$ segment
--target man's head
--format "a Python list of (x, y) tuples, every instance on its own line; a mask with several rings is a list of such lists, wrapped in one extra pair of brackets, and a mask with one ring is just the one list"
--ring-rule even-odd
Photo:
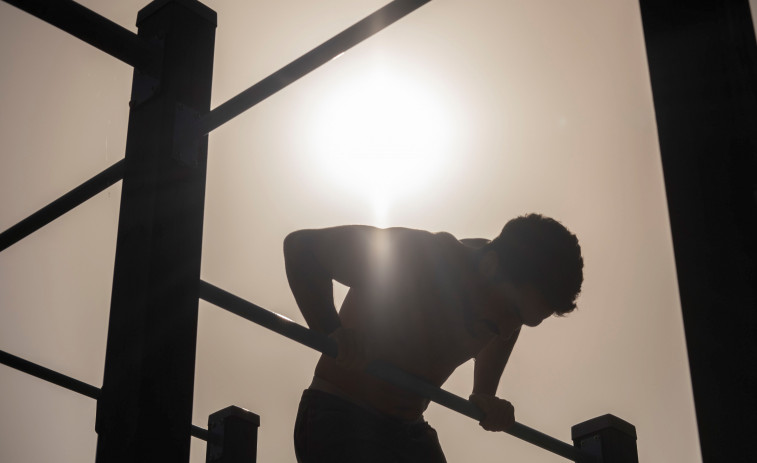
[(561, 224), (553, 219), (536, 214), (529, 214), (509, 221), (498, 236), (483, 249), (487, 252), (493, 251), (497, 256), (497, 272), (517, 287), (533, 286), (554, 310), (557, 315), (563, 315), (575, 309), (575, 301), (580, 291), (583, 279), (583, 260), (577, 238)]

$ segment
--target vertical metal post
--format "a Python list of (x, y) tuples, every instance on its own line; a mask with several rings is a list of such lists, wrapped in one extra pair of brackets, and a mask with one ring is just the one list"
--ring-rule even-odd
[(578, 424), (571, 428), (574, 446), (596, 457), (598, 463), (638, 463), (638, 456), (636, 444), (637, 437), (635, 427), (629, 423), (611, 414), (607, 414)]
[(134, 72), (125, 161), (103, 386), (97, 409), (97, 463), (132, 462), (188, 462), (189, 455), (196, 341), (207, 147), (207, 137), (193, 146), (194, 151), (180, 155), (176, 149), (178, 136), (186, 133), (187, 114), (203, 114), (209, 112), (216, 13), (195, 0), (158, 0), (149, 4), (138, 15), (139, 36), (162, 48), (162, 61), (154, 76), (138, 70)]
[(757, 260), (757, 83), (757, 41), (748, 0), (697, 0), (675, 1), (639, 0), (670, 222), (699, 438), (703, 462), (746, 461), (754, 458), (754, 438), (757, 433), (757, 368)]
[(257, 435), (260, 419), (258, 415), (235, 406), (230, 406), (209, 416), (208, 424), (209, 436), (206, 454), (206, 463), (256, 463)]

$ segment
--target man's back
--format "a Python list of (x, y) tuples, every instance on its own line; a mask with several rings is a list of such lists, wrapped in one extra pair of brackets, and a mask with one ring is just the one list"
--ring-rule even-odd
[[(456, 367), (473, 357), (486, 344), (486, 339), (474, 339), (466, 329), (464, 317), (467, 301), (465, 283), (472, 279), (470, 248), (463, 245), (448, 233), (433, 234), (422, 231), (402, 229), (389, 229), (375, 237), (375, 266), (371, 271), (370, 281), (363, 285), (354, 285), (349, 291), (340, 311), (342, 326), (353, 331), (365, 344), (367, 359), (382, 360), (437, 385), (441, 385)], [(334, 359), (323, 355), (316, 369), (316, 376), (328, 382), (356, 401), (364, 402), (383, 413), (408, 419), (415, 419), (421, 415), (427, 404), (424, 399), (390, 385), (367, 374), (338, 365)]]

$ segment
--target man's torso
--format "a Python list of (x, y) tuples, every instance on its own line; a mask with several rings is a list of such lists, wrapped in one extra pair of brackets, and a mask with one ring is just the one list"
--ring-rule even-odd
[[(420, 377), (439, 387), (458, 366), (475, 356), (488, 343), (489, 337), (474, 337), (466, 326), (466, 315), (471, 311), (469, 294), (476, 278), (472, 257), (474, 251), (448, 234), (438, 234), (409, 230), (394, 242), (376, 245), (377, 268), (369, 286), (351, 288), (340, 310), (340, 318), (344, 327), (352, 329), (365, 342), (368, 358), (387, 362), (407, 372)], [(415, 419), (423, 413), (428, 403), (425, 399), (391, 385), (366, 373), (345, 369), (329, 357), (323, 355), (316, 368), (315, 376), (330, 385), (325, 389), (385, 414), (410, 420)]]

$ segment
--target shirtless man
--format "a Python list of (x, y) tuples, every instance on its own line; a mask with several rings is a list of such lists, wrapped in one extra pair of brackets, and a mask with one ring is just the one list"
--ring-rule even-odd
[[(572, 311), (581, 286), (583, 262), (577, 238), (555, 220), (532, 214), (509, 221), (500, 235), (491, 242), (483, 239), (459, 240), (449, 234), (399, 228), (379, 229), (366, 226), (347, 226), (316, 230), (301, 230), (288, 235), (284, 244), (286, 270), (292, 292), (310, 328), (328, 335), (338, 342), (338, 359), (322, 355), (316, 367), (313, 382), (303, 395), (295, 427), (295, 449), (299, 463), (326, 462), (445, 462), (435, 431), (422, 418), (429, 401), (365, 373), (362, 368), (372, 360), (384, 361), (440, 387), (458, 366), (475, 358), (473, 390), (470, 399), (486, 415), (479, 425), (490, 431), (504, 431), (515, 422), (512, 404), (495, 396), (497, 385), (523, 325), (536, 328), (548, 316)], [(333, 279), (350, 288), (339, 313), (335, 308), (332, 284)]]

